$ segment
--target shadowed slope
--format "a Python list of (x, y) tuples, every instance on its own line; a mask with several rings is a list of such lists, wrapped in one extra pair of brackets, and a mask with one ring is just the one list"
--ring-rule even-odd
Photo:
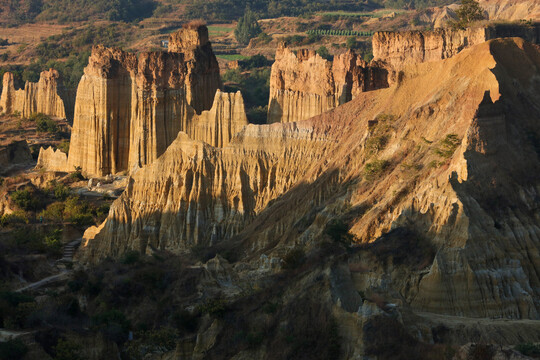
[(507, 39), (487, 42), (466, 50), (447, 60), (406, 67), (397, 83), (390, 88), (361, 94), (355, 100), (321, 116), (297, 123), (248, 126), (226, 148), (218, 149), (189, 139), (182, 133), (156, 162), (137, 172), (127, 190), (114, 204), (107, 220), (100, 228), (87, 233), (84, 258), (91, 262), (107, 256), (116, 256), (131, 248), (149, 251), (148, 245), (174, 251), (183, 251), (196, 244), (207, 245), (233, 238), (243, 255), (256, 257), (262, 253), (280, 253), (283, 247), (296, 243), (309, 247), (317, 243), (327, 223), (335, 217), (345, 221), (359, 242), (373, 242), (393, 228), (407, 228), (427, 238), (437, 249), (433, 263), (421, 265), (421, 271), (395, 272), (390, 275), (404, 299), (417, 309), (457, 315), (521, 318), (538, 318), (539, 265), (538, 190), (540, 186), (538, 152), (540, 108), (540, 60), (538, 48), (519, 39)]

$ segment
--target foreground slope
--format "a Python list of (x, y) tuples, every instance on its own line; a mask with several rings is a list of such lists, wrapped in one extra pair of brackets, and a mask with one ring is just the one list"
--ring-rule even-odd
[[(540, 111), (540, 53), (538, 48), (520, 39), (491, 40), (473, 47), (449, 59), (405, 67), (396, 84), (389, 88), (361, 94), (351, 102), (323, 115), (302, 122), (245, 127), (227, 147), (220, 149), (189, 139), (182, 133), (156, 162), (138, 171), (123, 195), (113, 205), (108, 218), (100, 228), (88, 230), (82, 256), (87, 261), (97, 261), (107, 256), (118, 256), (131, 248), (146, 252), (159, 248), (177, 252), (185, 251), (196, 245), (229, 244), (245, 262), (262, 255), (282, 256), (286, 248), (300, 246), (308, 250), (319, 243), (330, 222), (344, 223), (358, 242), (379, 244), (420, 252), (416, 262), (392, 260), (353, 276), (359, 289), (376, 288), (400, 299), (416, 310), (475, 317), (538, 318), (540, 280), (537, 275), (540, 267), (538, 218)], [(368, 255), (361, 252), (348, 260), (350, 265), (370, 263)]]

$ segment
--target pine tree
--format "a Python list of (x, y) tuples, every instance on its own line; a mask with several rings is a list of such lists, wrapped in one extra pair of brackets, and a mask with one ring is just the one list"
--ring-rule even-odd
[(251, 39), (258, 36), (262, 31), (258, 23), (257, 18), (254, 12), (253, 13), (248, 7), (245, 12), (243, 17), (239, 19), (237, 26), (234, 32), (236, 39), (240, 44), (247, 45)]

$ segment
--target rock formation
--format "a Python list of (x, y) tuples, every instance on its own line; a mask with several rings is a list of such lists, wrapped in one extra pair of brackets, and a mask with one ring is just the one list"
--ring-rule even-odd
[(53, 69), (41, 72), (38, 83), (26, 82), (23, 89), (16, 90), (14, 84), (14, 78), (13, 74), (8, 72), (4, 74), (2, 93), (0, 99), (0, 112), (11, 113), (17, 111), (24, 117), (28, 117), (35, 113), (42, 113), (51, 116), (61, 118), (72, 118), (72, 102), (67, 90), (63, 86), (59, 73)]
[(67, 169), (67, 161), (68, 157), (67, 154), (58, 149), (55, 150), (51, 147), (46, 148), (41, 147), (40, 150), (36, 167), (39, 168), (46, 169), (49, 171), (60, 172), (64, 172), (73, 171), (76, 169)]
[(432, 61), (436, 61), (454, 56), (465, 48), (479, 44), (491, 39), (506, 37), (520, 37), (532, 43), (540, 43), (540, 24), (531, 25), (505, 24), (500, 24), (483, 27), (468, 28), (464, 30), (440, 29), (433, 31), (379, 32), (374, 34), (372, 41), (374, 59), (382, 60), (397, 69), (410, 64)]
[[(169, 52), (128, 53), (118, 49), (95, 46), (78, 87), (75, 108), (74, 122), (69, 155), (65, 169), (69, 171), (79, 165), (86, 175), (99, 176), (131, 170), (150, 163), (162, 154), (181, 130), (189, 132), (191, 128), (203, 133), (203, 129), (191, 124), (201, 111), (211, 109), (216, 91), (221, 85), (217, 61), (212, 51), (205, 26), (183, 28), (171, 36), (169, 43)], [(237, 124), (226, 124), (225, 134), (219, 135), (221, 145), (230, 141), (230, 126)], [(40, 164), (56, 163), (56, 159), (44, 160)], [(216, 98), (218, 102), (222, 102), (222, 98)], [(51, 154), (43, 152), (44, 157)], [(209, 134), (202, 134), (207, 139)], [(234, 110), (239, 111), (237, 105)]]
[(236, 94), (222, 92), (218, 90), (215, 95), (214, 102), (211, 109), (207, 111), (203, 111), (200, 115), (195, 115), (193, 119), (189, 122), (185, 131), (189, 135), (191, 139), (200, 140), (216, 147), (223, 147), (229, 144), (234, 135), (238, 133), (248, 122), (245, 110), (243, 98), (239, 90)]
[[(519, 39), (504, 39), (478, 44), (449, 59), (405, 67), (397, 83), (386, 89), (361, 93), (349, 103), (306, 121), (245, 127), (226, 148), (215, 148), (180, 133), (161, 158), (136, 173), (124, 193), (113, 205), (107, 221), (87, 233), (81, 256), (84, 261), (97, 261), (108, 256), (118, 256), (131, 248), (150, 253), (152, 248), (181, 252), (196, 244), (207, 245), (230, 240), (253, 259), (262, 254), (277, 256), (293, 244), (311, 249), (324, 239), (326, 226), (334, 219), (345, 221), (358, 242), (384, 245), (377, 255), (381, 262), (360, 272), (353, 281), (358, 290), (384, 292), (410, 305), (412, 309), (448, 315), (526, 319), (539, 319), (540, 263), (537, 194), (540, 187), (538, 148), (534, 141), (540, 134), (540, 83), (535, 80), (540, 74), (540, 53), (538, 48)], [(383, 249), (390, 240), (404, 247), (398, 254)], [(360, 249), (348, 261), (371, 262)], [(421, 247), (418, 259), (414, 253), (419, 246), (433, 246), (433, 255)]]
[(272, 67), (270, 82), (270, 94), (268, 116), (268, 122), (291, 122), (303, 120), (320, 114), (347, 102), (362, 92), (377, 89), (388, 86), (387, 71), (376, 64), (369, 65), (361, 59), (361, 57), (350, 51), (335, 58), (333, 63), (321, 57), (313, 51), (307, 50), (299, 50), (296, 54), (281, 43), (276, 52), (276, 60)]

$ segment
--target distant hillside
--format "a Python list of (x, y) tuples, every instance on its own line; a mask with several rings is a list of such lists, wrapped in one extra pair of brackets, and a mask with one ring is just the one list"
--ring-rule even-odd
[(0, 19), (5, 23), (13, 25), (36, 21), (57, 21), (61, 23), (66, 23), (75, 21), (96, 20), (130, 21), (172, 13), (179, 13), (188, 19), (200, 18), (210, 21), (228, 21), (238, 19), (244, 12), (247, 6), (256, 12), (260, 18), (269, 18), (283, 16), (297, 16), (319, 11), (367, 11), (382, 7), (397, 8), (417, 8), (446, 5), (452, 2), (448, 0), (366, 0), (362, 1), (344, 0), (314, 0), (248, 0), (164, 0), (160, 1), (148, 0), (117, 0), (113, 1), (103, 0), (8, 0), (0, 4)]
[(362, 1), (340, 0), (317, 0), (313, 1), (309, 0), (253, 0), (249, 1), (231, 0), (179, 0), (187, 5), (186, 10), (186, 16), (192, 18), (218, 19), (225, 20), (235, 19), (241, 16), (248, 5), (252, 10), (259, 14), (260, 18), (267, 18), (283, 16), (297, 16), (312, 12), (329, 10), (336, 11), (340, 10), (349, 11), (364, 11), (382, 7), (397, 8), (419, 8), (431, 6), (438, 6), (450, 4), (453, 0), (366, 0)]
[(63, 23), (75, 21), (95, 20), (100, 19), (118, 21), (130, 21), (151, 16), (156, 4), (151, 0), (117, 0), (113, 1), (103, 0), (9, 0), (0, 4), (0, 17), (6, 22), (13, 24), (44, 20), (46, 21), (53, 20)]

